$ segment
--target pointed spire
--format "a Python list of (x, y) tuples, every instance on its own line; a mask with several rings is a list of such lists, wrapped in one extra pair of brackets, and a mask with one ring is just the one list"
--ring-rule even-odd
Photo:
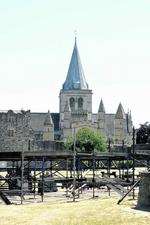
[(105, 113), (105, 108), (104, 107), (103, 100), (101, 99), (99, 107), (98, 112), (102, 112)]
[(117, 110), (115, 117), (117, 119), (126, 119), (126, 117), (122, 104), (120, 103)]
[(88, 89), (88, 85), (85, 78), (81, 62), (80, 57), (78, 51), (76, 37), (75, 35), (75, 42), (73, 51), (69, 67), (67, 75), (66, 80), (63, 85), (63, 90), (81, 90)]
[(71, 112), (70, 105), (69, 107), (68, 101), (66, 101), (64, 109), (64, 112)]
[(49, 125), (53, 125), (53, 123), (49, 109), (48, 112), (45, 118), (44, 125), (47, 125), (45, 126)]

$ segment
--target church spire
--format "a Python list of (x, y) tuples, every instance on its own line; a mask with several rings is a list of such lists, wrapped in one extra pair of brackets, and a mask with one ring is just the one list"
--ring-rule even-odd
[(122, 104), (120, 103), (117, 110), (115, 117), (117, 119), (125, 119), (126, 117)]
[(69, 67), (66, 79), (63, 85), (63, 90), (81, 90), (88, 89), (88, 85), (85, 78), (81, 62), (77, 46), (77, 42), (76, 37), (75, 35), (75, 42), (73, 51)]
[(103, 100), (101, 99), (99, 107), (98, 112), (102, 112), (105, 113), (105, 108), (104, 107)]

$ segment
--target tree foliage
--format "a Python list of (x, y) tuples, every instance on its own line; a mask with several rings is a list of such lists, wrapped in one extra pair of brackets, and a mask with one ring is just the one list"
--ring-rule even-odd
[(136, 137), (136, 143), (139, 144), (143, 144), (150, 143), (150, 123), (147, 122), (141, 125), (140, 126), (140, 127), (137, 132)]
[[(98, 151), (105, 151), (106, 149), (106, 142), (105, 140), (100, 133), (92, 131), (91, 129), (87, 128), (80, 128), (76, 134), (76, 150), (80, 152), (86, 152), (91, 153), (93, 150)], [(66, 148), (73, 151), (74, 141), (72, 137), (69, 137), (66, 142)]]

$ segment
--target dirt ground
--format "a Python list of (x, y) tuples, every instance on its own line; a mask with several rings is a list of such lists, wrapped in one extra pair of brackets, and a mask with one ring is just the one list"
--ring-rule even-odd
[[(29, 196), (26, 197), (26, 200), (23, 205), (13, 205), (7, 206), (1, 203), (0, 206), (0, 225), (137, 225), (150, 224), (150, 212), (138, 210), (135, 209), (136, 204), (136, 200), (131, 200), (131, 198), (126, 199), (119, 205), (116, 204), (120, 197), (115, 194), (116, 193), (111, 192), (111, 196), (108, 196), (108, 192), (100, 190), (96, 192), (97, 197), (94, 199), (92, 199), (92, 191), (87, 189), (82, 195), (74, 204), (71, 199), (66, 199), (65, 192), (61, 191), (54, 193), (50, 193), (45, 195), (43, 204), (41, 201), (40, 197), (36, 198), (35, 200)], [(16, 203), (20, 203), (20, 200), (16, 199)]]

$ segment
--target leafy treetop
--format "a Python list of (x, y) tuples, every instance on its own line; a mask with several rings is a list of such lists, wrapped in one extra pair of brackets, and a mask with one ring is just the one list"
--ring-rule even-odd
[(150, 124), (147, 122), (141, 125), (140, 124), (140, 128), (137, 130), (136, 137), (136, 143), (139, 144), (143, 144), (150, 143)]
[[(86, 152), (91, 153), (93, 150), (98, 151), (105, 151), (106, 149), (106, 142), (102, 135), (100, 133), (92, 131), (91, 129), (87, 128), (82, 128), (78, 130), (76, 134), (76, 150), (80, 152)], [(69, 137), (66, 142), (66, 148), (73, 151), (73, 138), (71, 137)]]

